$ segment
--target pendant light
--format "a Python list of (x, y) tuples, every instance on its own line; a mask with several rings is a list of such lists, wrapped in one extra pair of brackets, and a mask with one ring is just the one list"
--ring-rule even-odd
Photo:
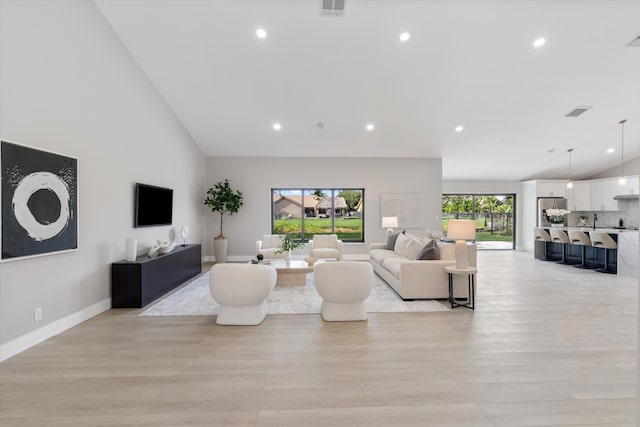
[(624, 174), (624, 126), (627, 120), (625, 119), (626, 120), (622, 120), (618, 123), (621, 125), (621, 156), (620, 173), (620, 177), (618, 181), (619, 186), (623, 186), (627, 184)]
[(571, 148), (566, 151), (569, 153), (569, 170), (568, 181), (566, 185), (567, 189), (571, 189), (575, 186), (574, 185), (572, 181), (572, 168), (571, 157), (573, 149), (574, 148)]

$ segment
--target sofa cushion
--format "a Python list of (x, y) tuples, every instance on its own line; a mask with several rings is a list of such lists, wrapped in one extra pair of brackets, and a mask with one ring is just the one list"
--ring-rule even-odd
[(394, 250), (395, 246), (396, 240), (399, 234), (403, 233), (405, 232), (396, 232), (388, 234), (387, 239), (386, 245), (385, 249), (390, 250)]
[(396, 242), (394, 248), (394, 252), (400, 256), (402, 257), (406, 257), (407, 255), (407, 246), (410, 241), (410, 238), (404, 234), (399, 234), (396, 240)]
[(280, 248), (282, 243), (283, 237), (282, 235), (264, 235), (262, 239), (262, 246), (260, 246), (264, 249), (273, 248)]
[(437, 244), (435, 240), (430, 240), (418, 253), (414, 259), (421, 260), (440, 260), (440, 249)]
[(388, 258), (401, 258), (395, 252), (391, 250), (381, 249), (375, 249), (370, 251), (370, 258), (383, 267), (385, 262)]
[(391, 257), (385, 260), (384, 268), (387, 270), (397, 278), (399, 278), (400, 271), (402, 263), (411, 262), (403, 257), (397, 256), (395, 257)]

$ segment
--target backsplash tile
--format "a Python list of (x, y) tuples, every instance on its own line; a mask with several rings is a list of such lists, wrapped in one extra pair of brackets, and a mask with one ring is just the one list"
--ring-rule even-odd
[[(640, 224), (640, 203), (636, 200), (618, 200), (619, 211), (594, 212), (598, 215), (597, 226), (608, 227), (618, 226), (620, 218), (621, 220), (622, 218), (624, 227), (638, 227)], [(580, 225), (580, 216), (583, 215), (587, 217), (586, 222), (588, 226), (593, 226), (593, 217), (594, 211), (574, 211), (569, 214), (569, 225)]]

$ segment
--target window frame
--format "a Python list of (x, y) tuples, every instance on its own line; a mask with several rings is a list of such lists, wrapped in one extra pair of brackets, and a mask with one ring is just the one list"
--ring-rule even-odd
[[(345, 243), (365, 243), (365, 188), (343, 187), (315, 187), (311, 188), (307, 187), (270, 188), (270, 192), (271, 217), (270, 224), (271, 234), (275, 234), (275, 197), (276, 193), (291, 192), (300, 192), (301, 196), (301, 219), (300, 232), (301, 238), (295, 240), (301, 243), (307, 243), (313, 236), (305, 236), (305, 227), (306, 213), (305, 208), (309, 208), (304, 204), (305, 193), (315, 191), (330, 192), (331, 202), (332, 204), (331, 209), (335, 214), (335, 199), (341, 191), (357, 191), (361, 193), (361, 212), (360, 216), (361, 224), (361, 237), (357, 239), (338, 237)], [(331, 217), (331, 234), (336, 234), (335, 225), (336, 217), (334, 213)]]

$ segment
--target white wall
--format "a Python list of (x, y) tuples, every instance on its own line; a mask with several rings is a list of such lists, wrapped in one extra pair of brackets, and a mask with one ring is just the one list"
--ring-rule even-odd
[(443, 194), (516, 194), (515, 215), (515, 224), (516, 228), (515, 235), (517, 249), (521, 249), (523, 245), (522, 226), (523, 216), (523, 198), (521, 193), (522, 189), (519, 181), (487, 181), (477, 180), (471, 181), (443, 180)]
[[(367, 253), (368, 243), (386, 241), (386, 231), (381, 228), (380, 193), (420, 193), (425, 195), (425, 228), (421, 230), (411, 230), (412, 234), (423, 235), (429, 228), (441, 230), (442, 163), (440, 159), (413, 158), (409, 159), (357, 158), (257, 158), (211, 157), (207, 160), (208, 188), (228, 177), (233, 189), (243, 192), (245, 204), (236, 215), (224, 218), (224, 234), (229, 240), (229, 256), (255, 256), (255, 240), (271, 232), (271, 188), (365, 188), (365, 244), (349, 244), (345, 249), (345, 253)], [(212, 238), (219, 233), (219, 215), (209, 212), (206, 217), (207, 229), (206, 254), (213, 257)], [(306, 248), (293, 253), (305, 254)]]
[[(5, 358), (86, 318), (110, 307), (110, 263), (124, 258), (124, 239), (129, 236), (136, 237), (142, 245), (150, 246), (156, 239), (170, 240), (183, 224), (188, 224), (192, 231), (190, 242), (199, 243), (203, 234), (201, 199), (205, 189), (205, 158), (123, 46), (91, 1), (2, 1), (1, 6), (1, 60), (0, 78), (2, 139), (79, 158), (79, 251), (6, 262), (0, 264), (0, 359)], [(174, 226), (133, 229), (133, 187), (139, 182), (174, 188)], [(33, 309), (43, 307), (43, 322), (33, 323)]]
[[(640, 174), (640, 156), (625, 162), (623, 166), (623, 170), (625, 175), (636, 175)], [(589, 177), (589, 179), (596, 179), (605, 178), (616, 177), (620, 175), (620, 166), (616, 166)]]

